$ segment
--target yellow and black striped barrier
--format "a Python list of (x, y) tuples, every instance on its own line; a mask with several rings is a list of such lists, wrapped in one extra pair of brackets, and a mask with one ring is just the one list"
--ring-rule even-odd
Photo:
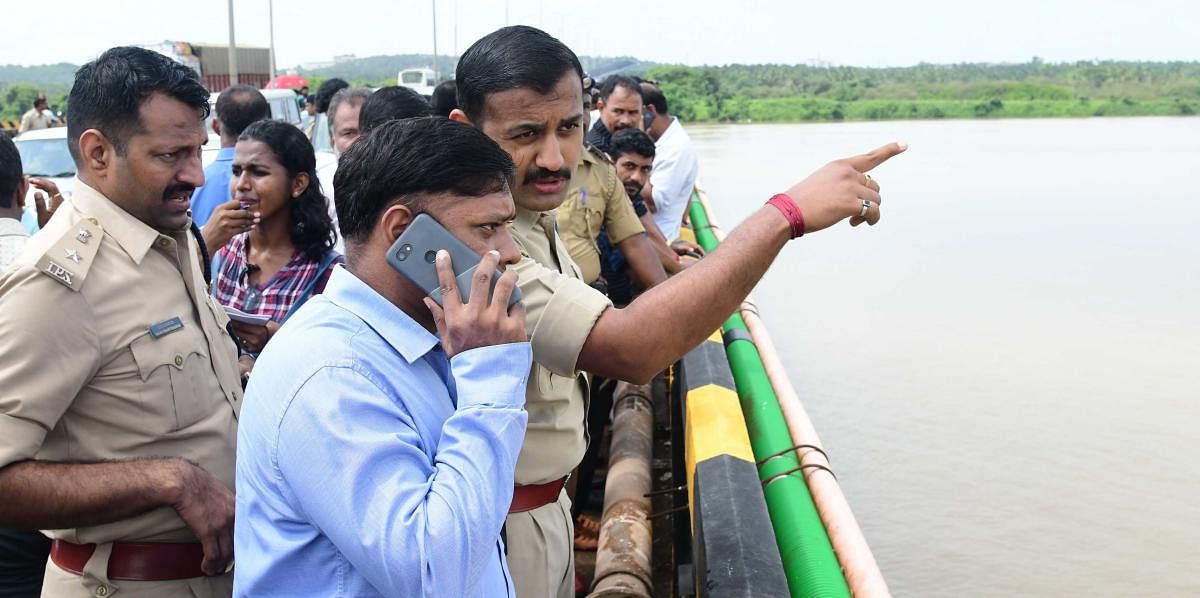
[(716, 333), (683, 358), (682, 381), (684, 386), (686, 463), (692, 535), (696, 596), (785, 596), (789, 593), (741, 407), (720, 334)]

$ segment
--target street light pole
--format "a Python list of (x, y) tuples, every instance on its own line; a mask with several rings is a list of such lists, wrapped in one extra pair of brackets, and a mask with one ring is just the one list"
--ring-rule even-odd
[(438, 67), (437, 32), (436, 13), (436, 0), (431, 0), (432, 8), (433, 40), (433, 59), (434, 81), (435, 85), (438, 81), (438, 76), (439, 72)]
[(273, 7), (273, 0), (268, 0), (269, 18), (269, 57), (270, 79), (274, 79), (276, 73), (274, 34)]
[(234, 0), (228, 0), (229, 47), (228, 54), (230, 85), (235, 85), (239, 83), (237, 65), (234, 20)]

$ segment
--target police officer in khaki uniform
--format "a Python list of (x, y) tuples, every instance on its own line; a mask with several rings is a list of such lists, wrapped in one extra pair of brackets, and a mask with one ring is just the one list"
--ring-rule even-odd
[(906, 148), (894, 143), (865, 154), (831, 162), (755, 211), (732, 232), (719, 249), (671, 279), (646, 291), (626, 308), (614, 309), (601, 294), (585, 284), (555, 230), (552, 211), (564, 201), (568, 182), (581, 151), (587, 118), (582, 108), (581, 65), (568, 47), (541, 31), (524, 25), (499, 29), (474, 43), (461, 57), (456, 70), (460, 108), (451, 112), (452, 119), (474, 124), (509, 152), (517, 168), (513, 193), (518, 215), (510, 227), (527, 258), (516, 264), (535, 361), (527, 390), (528, 431), (517, 465), (513, 504), (506, 524), (509, 568), (519, 595), (526, 598), (573, 595), (572, 526), (562, 485), (585, 447), (586, 380), (579, 370), (642, 384), (710, 335), (747, 295), (790, 238), (827, 228), (849, 217), (851, 224), (874, 224), (880, 219), (879, 185), (864, 174)]
[(0, 503), (0, 526), (43, 529), (54, 540), (43, 586), (43, 596), (228, 596), (231, 592), (233, 494), (237, 412), (241, 398), (236, 348), (226, 331), (227, 317), (207, 292), (188, 213), (190, 192), (203, 182), (200, 154), (208, 94), (193, 71), (156, 53), (136, 48), (113, 48), (79, 70), (70, 97), (69, 144), (80, 175), (75, 192), (27, 246), (14, 271), (0, 280), (0, 334), (7, 348), (0, 367)]
[(603, 228), (608, 233), (609, 241), (625, 255), (635, 279), (645, 289), (666, 279), (666, 273), (646, 234), (611, 160), (599, 149), (589, 146), (581, 154), (572, 179), (566, 201), (558, 208), (556, 216), (559, 233), (571, 257), (581, 269), (584, 282), (592, 285), (601, 274), (601, 253), (596, 239)]

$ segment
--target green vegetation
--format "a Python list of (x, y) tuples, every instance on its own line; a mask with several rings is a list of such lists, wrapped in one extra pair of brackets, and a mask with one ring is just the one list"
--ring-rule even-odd
[(35, 66), (0, 65), (0, 120), (15, 120), (31, 108), (33, 99), (39, 95), (46, 95), (51, 108), (56, 111), (65, 109), (67, 95), (77, 66), (65, 63)]
[[(1200, 62), (1141, 63), (1137, 62), (1080, 62), (1068, 64), (1047, 64), (1036, 58), (1025, 64), (922, 65), (900, 68), (821, 67), (788, 65), (732, 65), (721, 67), (695, 67), (646, 63), (630, 57), (580, 57), (586, 71), (601, 75), (616, 70), (639, 74), (660, 81), (674, 113), (686, 121), (731, 122), (786, 122), (903, 119), (1191, 115), (1200, 113)], [(39, 92), (47, 94), (52, 110), (63, 111), (76, 66), (63, 63), (29, 67), (0, 64), (0, 119), (16, 119), (31, 107), (32, 98)], [(321, 81), (337, 75), (356, 85), (394, 85), (399, 69), (431, 65), (431, 55), (414, 54), (367, 57), (312, 71), (303, 71), (314, 93)], [(452, 74), (457, 58), (439, 55), (438, 65), (444, 77)]]
[(1046, 64), (1035, 58), (1031, 63), (1012, 65), (921, 65), (903, 68), (820, 67), (773, 65), (733, 65), (722, 67), (657, 66), (648, 70), (645, 77), (659, 81), (674, 113), (686, 121), (733, 122), (779, 122), (960, 118), (1192, 115), (1200, 112), (1200, 63), (1081, 62), (1072, 64)]

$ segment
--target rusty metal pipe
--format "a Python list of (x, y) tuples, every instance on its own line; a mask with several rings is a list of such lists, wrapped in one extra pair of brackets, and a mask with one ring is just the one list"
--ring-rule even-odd
[(650, 387), (619, 383), (615, 391), (612, 440), (605, 489), (605, 496), (593, 585), (589, 597), (635, 596), (649, 598), (653, 595), (651, 572), (651, 552), (652, 536), (651, 525), (647, 518), (650, 510), (651, 471), (652, 443), (654, 422)]

